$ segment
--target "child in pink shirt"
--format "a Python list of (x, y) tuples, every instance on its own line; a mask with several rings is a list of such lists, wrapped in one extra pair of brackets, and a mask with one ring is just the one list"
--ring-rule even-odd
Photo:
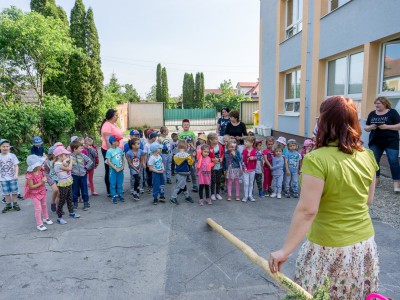
[(254, 136), (246, 136), (244, 139), (244, 144), (245, 148), (243, 151), (243, 163), (244, 165), (243, 170), (244, 192), (244, 197), (241, 202), (247, 202), (248, 200), (254, 203), (255, 199), (252, 194), (253, 190), (254, 181), (257, 161), (256, 150), (253, 146), (255, 142)]
[(211, 205), (212, 203), (210, 196), (211, 173), (214, 163), (211, 159), (209, 155), (210, 149), (207, 144), (202, 145), (200, 150), (198, 150), (197, 155), (198, 160), (196, 165), (197, 173), (198, 171), (199, 193), (200, 198), (199, 203), (200, 205), (204, 205), (203, 190), (205, 190), (207, 204)]
[(263, 168), (264, 174), (263, 188), (265, 196), (269, 197), (272, 192), (272, 186), (271, 188), (272, 182), (272, 172), (271, 174), (272, 159), (274, 155), (273, 149), (274, 143), (274, 139), (273, 137), (266, 139), (266, 149), (263, 150), (264, 164)]

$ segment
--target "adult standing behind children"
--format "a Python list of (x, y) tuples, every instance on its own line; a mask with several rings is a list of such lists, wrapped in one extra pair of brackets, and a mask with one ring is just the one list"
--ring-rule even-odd
[(221, 110), (221, 118), (218, 119), (217, 126), (217, 134), (220, 136), (224, 136), (226, 133), (226, 128), (227, 126), (230, 122), (229, 111), (230, 111), (228, 107), (223, 107)]
[[(392, 178), (393, 180), (394, 192), (400, 192), (400, 168), (398, 159), (399, 153), (399, 140), (400, 120), (400, 116), (396, 109), (391, 109), (391, 102), (385, 97), (379, 97), (374, 101), (375, 109), (368, 116), (366, 123), (365, 130), (370, 133), (368, 146), (373, 152), (378, 166), (383, 153), (385, 152), (389, 162)], [(380, 172), (378, 169), (377, 174), (377, 185), (380, 186), (379, 178)]]
[(376, 244), (374, 240), (374, 230), (368, 208), (372, 203), (375, 190), (375, 173), (378, 168), (373, 153), (362, 146), (361, 129), (358, 119), (357, 108), (351, 99), (340, 96), (333, 96), (324, 101), (324, 105), (318, 123), (318, 130), (316, 138), (316, 149), (305, 156), (302, 168), (302, 182), (300, 198), (292, 218), (292, 222), (285, 242), (281, 250), (271, 253), (269, 263), (272, 272), (278, 271), (307, 233), (307, 239), (301, 248), (296, 262), (295, 281), (313, 295), (318, 286), (322, 285), (326, 277), (330, 278), (329, 292), (331, 300), (346, 299), (365, 299), (370, 293), (378, 290), (379, 258)]
[(225, 134), (229, 135), (236, 139), (239, 145), (238, 144), (238, 149), (242, 154), (242, 152), (244, 148), (244, 144), (243, 137), (247, 136), (247, 132), (246, 125), (242, 122), (239, 119), (239, 112), (235, 110), (229, 111), (230, 123), (227, 124)]
[(106, 156), (107, 150), (111, 148), (109, 141), (110, 136), (114, 136), (121, 137), (118, 148), (124, 149), (123, 140), (122, 142), (123, 133), (119, 127), (115, 124), (118, 119), (118, 115), (116, 109), (109, 109), (106, 113), (105, 119), (103, 121), (100, 127), (100, 131), (102, 142), (101, 150), (103, 157), (105, 165), (105, 173), (104, 180), (106, 185), (108, 197), (111, 197), (110, 191), (109, 170), (110, 172), (109, 166), (106, 162)]

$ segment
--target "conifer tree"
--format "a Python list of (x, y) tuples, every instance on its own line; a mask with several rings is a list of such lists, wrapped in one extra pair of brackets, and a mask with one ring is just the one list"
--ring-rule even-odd
[(156, 82), (156, 101), (159, 102), (163, 102), (162, 99), (162, 67), (160, 63), (157, 65)]
[(74, 6), (71, 11), (70, 20), (70, 28), (71, 36), (75, 45), (80, 48), (85, 49), (86, 44), (85, 39), (86, 41), (85, 32), (85, 17), (86, 13), (84, 4), (83, 4), (82, 0), (76, 0)]
[(183, 84), (182, 99), (183, 103), (185, 108), (192, 108), (194, 103), (194, 83), (193, 74), (185, 73), (184, 78)]
[(165, 67), (163, 68), (162, 69), (161, 83), (162, 99), (161, 97), (162, 102), (167, 103), (168, 103), (169, 97), (168, 83), (167, 74)]

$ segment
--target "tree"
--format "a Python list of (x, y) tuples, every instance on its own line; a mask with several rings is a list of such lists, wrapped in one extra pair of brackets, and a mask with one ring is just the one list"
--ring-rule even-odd
[(183, 102), (184, 108), (191, 108), (193, 107), (194, 99), (194, 83), (193, 74), (185, 73), (184, 77), (182, 98)]
[(163, 102), (162, 97), (163, 99), (162, 90), (162, 67), (160, 63), (157, 65), (156, 82), (156, 101), (159, 102)]
[(156, 96), (156, 85), (153, 85), (150, 89), (148, 93), (146, 95), (146, 101), (149, 102), (155, 102), (157, 101)]
[(70, 20), (70, 28), (71, 36), (75, 45), (80, 48), (85, 49), (86, 47), (85, 24), (85, 17), (86, 13), (85, 11), (85, 7), (82, 1), (83, 0), (76, 0), (74, 6), (71, 11)]
[(161, 92), (162, 99), (161, 97), (162, 102), (167, 103), (169, 99), (169, 93), (168, 84), (167, 73), (165, 68), (166, 67), (162, 68), (162, 77), (161, 88), (162, 94)]
[(205, 95), (205, 107), (211, 108), (215, 107), (218, 112), (225, 106), (229, 107), (231, 109), (239, 109), (239, 103), (245, 100), (244, 94), (237, 95), (235, 94), (231, 80), (224, 80), (220, 85), (221, 94), (219, 96), (213, 93)]
[(133, 86), (132, 84), (125, 84), (124, 87), (125, 90), (122, 96), (124, 100), (124, 102), (140, 102), (140, 97), (136, 90)]
[(204, 77), (203, 73), (197, 72), (199, 73), (196, 73), (195, 81), (194, 96), (194, 103), (193, 107), (199, 108), (203, 108), (204, 106)]
[(67, 29), (60, 20), (52, 18), (46, 18), (42, 15), (35, 12), (25, 13), (13, 6), (12, 8), (3, 10), (0, 16), (0, 61), (8, 67), (21, 70), (20, 75), (23, 83), (27, 83), (33, 88), (37, 95), (39, 104), (41, 124), (40, 127), (44, 135), (42, 104), (44, 93), (44, 84), (46, 79), (57, 76), (60, 72), (61, 68), (59, 58), (73, 53), (74, 51)]

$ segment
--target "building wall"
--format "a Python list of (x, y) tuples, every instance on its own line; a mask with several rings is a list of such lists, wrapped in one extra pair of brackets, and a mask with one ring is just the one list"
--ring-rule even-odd
[(400, 27), (399, 6), (399, 0), (386, 0), (382, 1), (370, 0), (352, 0), (331, 13), (323, 17), (320, 21), (320, 28), (321, 32), (320, 39), (320, 50), (319, 57), (324, 58), (347, 50), (398, 32)]
[[(285, 41), (285, 11), (286, 0), (260, 0), (260, 123), (277, 131), (310, 137), (319, 113), (319, 106), (326, 97), (327, 62), (338, 57), (358, 51), (364, 51), (363, 84), (360, 111), (360, 123), (364, 127), (366, 118), (369, 112), (374, 109), (373, 103), (378, 95), (381, 57), (381, 47), (383, 42), (400, 37), (400, 23), (398, 15), (399, 0), (387, 0), (383, 1), (369, 0), (352, 0), (328, 14), (328, 6), (329, 0), (303, 0), (303, 30)], [(284, 103), (285, 73), (301, 67), (300, 108), (299, 116), (289, 116), (284, 114)], [(367, 144), (368, 134), (363, 132), (363, 139)]]

